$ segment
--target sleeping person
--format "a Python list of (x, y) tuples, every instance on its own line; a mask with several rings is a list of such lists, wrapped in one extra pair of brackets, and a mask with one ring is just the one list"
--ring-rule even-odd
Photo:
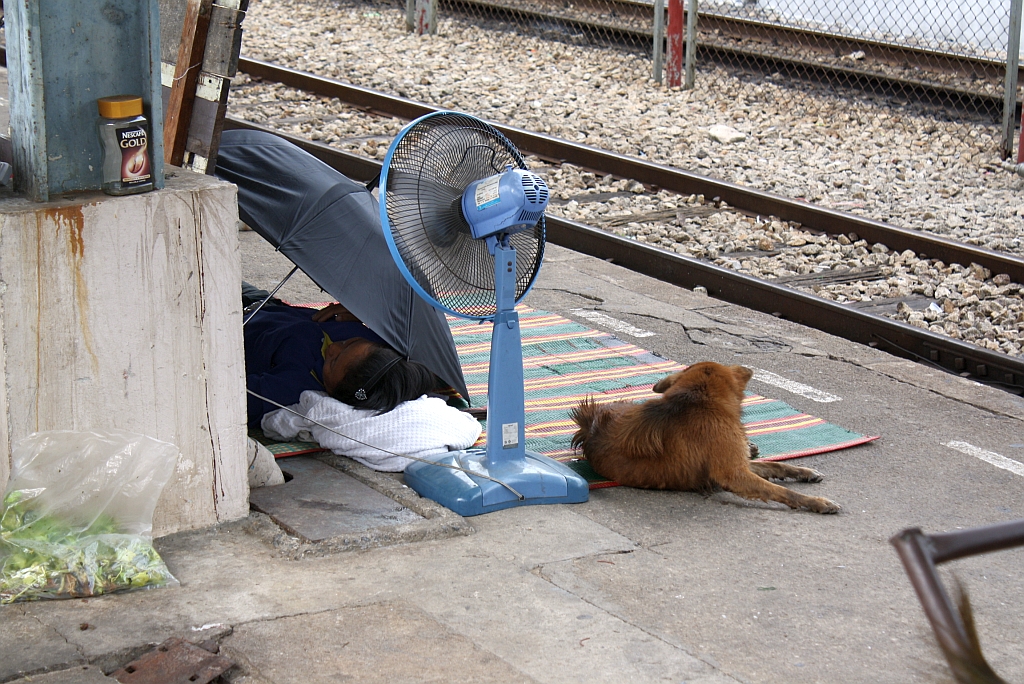
[[(246, 385), (252, 392), (284, 405), (296, 404), (305, 390), (321, 391), (337, 400), (356, 407), (387, 412), (403, 401), (417, 398), (435, 389), (439, 383), (435, 376), (421, 364), (404, 360), (377, 335), (337, 304), (321, 310), (277, 304), (267, 304), (246, 323), (244, 330)], [(248, 423), (251, 428), (259, 427), (263, 416), (279, 407), (248, 394)]]
[[(270, 439), (312, 441), (378, 470), (401, 471), (411, 460), (405, 456), (423, 457), (473, 445), (482, 430), (479, 422), (472, 416), (448, 405), (444, 398), (429, 396), (442, 388), (442, 382), (422, 364), (406, 360), (338, 303), (320, 310), (291, 306), (272, 299), (249, 319), (244, 326), (245, 361), (249, 428), (261, 428)], [(262, 293), (245, 284), (243, 288), (243, 303), (257, 301)], [(289, 407), (296, 413), (279, 408), (278, 404)]]

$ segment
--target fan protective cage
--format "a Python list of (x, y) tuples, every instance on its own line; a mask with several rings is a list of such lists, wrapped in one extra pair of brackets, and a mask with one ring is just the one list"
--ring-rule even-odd
[[(493, 259), (484, 240), (473, 238), (460, 206), (463, 193), (471, 182), (505, 171), (507, 166), (528, 170), (523, 158), (510, 141), (495, 128), (476, 118), (454, 112), (438, 112), (421, 118), (406, 127), (392, 143), (381, 173), (381, 186), (384, 191), (381, 213), (386, 237), (405, 272), (420, 292), (442, 309), (462, 317), (485, 320), (493, 318), (497, 310)], [(532, 228), (511, 234), (509, 244), (516, 249), (516, 276), (515, 299), (517, 303), (526, 295), (536, 278), (543, 256), (545, 224), (543, 215)]]

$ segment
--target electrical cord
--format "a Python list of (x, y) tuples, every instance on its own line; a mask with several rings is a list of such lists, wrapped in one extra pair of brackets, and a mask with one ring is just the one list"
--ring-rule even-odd
[(398, 457), (459, 471), (494, 482), (506, 488), (521, 501), (525, 500), (525, 496), (506, 483), (492, 477), (457, 466), (437, 462), (405, 454), (396, 453), (359, 440), (344, 434), (337, 430), (308, 417), (289, 407), (267, 398), (247, 389), (247, 393), (261, 400), (285, 410), (335, 434), (358, 444)]

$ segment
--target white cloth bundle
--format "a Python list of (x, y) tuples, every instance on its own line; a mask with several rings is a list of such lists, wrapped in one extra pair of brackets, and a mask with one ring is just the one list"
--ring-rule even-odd
[[(481, 424), (469, 414), (449, 406), (440, 398), (426, 396), (400, 404), (390, 412), (379, 414), (374, 411), (357, 409), (316, 391), (303, 391), (299, 403), (290, 407), (303, 416), (281, 409), (265, 414), (262, 420), (262, 429), (269, 438), (281, 441), (314, 441), (338, 454), (345, 455), (378, 471), (401, 472), (412, 460), (394, 455), (401, 454), (423, 458), (448, 451), (469, 448), (482, 432)], [(312, 422), (314, 420), (347, 436), (343, 437)]]

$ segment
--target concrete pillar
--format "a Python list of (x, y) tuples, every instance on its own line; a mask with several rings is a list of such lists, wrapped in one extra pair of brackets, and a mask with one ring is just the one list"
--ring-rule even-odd
[(97, 192), (81, 192), (44, 203), (8, 196), (0, 204), (0, 490), (9, 480), (11, 442), (39, 430), (123, 429), (143, 433), (178, 445), (181, 453), (174, 476), (163, 492), (154, 517), (155, 536), (242, 517), (249, 512), (245, 454), (246, 420), (235, 186), (210, 177), (178, 169), (162, 191), (114, 198)]

